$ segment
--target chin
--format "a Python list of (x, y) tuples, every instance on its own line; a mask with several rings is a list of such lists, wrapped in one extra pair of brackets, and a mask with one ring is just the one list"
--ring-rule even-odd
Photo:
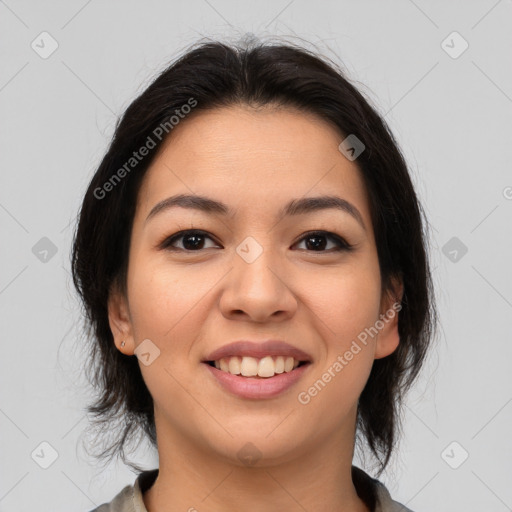
[(279, 436), (275, 436), (271, 433), (277, 424), (275, 422), (271, 428), (258, 428), (254, 427), (239, 431), (244, 433), (235, 434), (232, 438), (229, 435), (223, 436), (223, 440), (220, 442), (210, 440), (211, 448), (221, 458), (227, 463), (236, 465), (242, 467), (270, 467), (294, 460), (299, 453), (297, 441), (299, 441), (293, 433), (281, 431)]

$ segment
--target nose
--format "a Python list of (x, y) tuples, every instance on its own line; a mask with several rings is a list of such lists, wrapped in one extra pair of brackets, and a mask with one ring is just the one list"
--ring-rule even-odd
[(293, 287), (289, 280), (290, 276), (270, 250), (265, 250), (252, 262), (241, 257), (238, 253), (234, 255), (233, 264), (234, 268), (226, 276), (225, 286), (220, 301), (220, 306), (222, 313), (226, 318), (250, 321), (260, 323), (281, 321), (291, 318), (297, 310), (297, 299), (292, 291)]

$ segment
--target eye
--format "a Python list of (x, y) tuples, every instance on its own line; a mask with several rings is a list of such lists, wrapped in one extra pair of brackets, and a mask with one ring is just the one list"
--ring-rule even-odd
[(300, 242), (306, 242), (307, 248), (311, 248), (314, 252), (332, 252), (330, 251), (324, 251), (328, 243), (325, 241), (329, 239), (335, 243), (334, 251), (350, 251), (354, 247), (347, 243), (344, 239), (333, 233), (324, 231), (314, 231), (308, 233), (300, 239)]
[[(175, 251), (179, 250), (191, 252), (196, 252), (210, 247), (205, 247), (205, 239), (214, 240), (205, 231), (199, 230), (183, 230), (172, 235), (159, 244), (159, 248), (171, 251)], [(347, 243), (344, 239), (333, 233), (325, 231), (314, 231), (306, 234), (298, 241), (301, 243), (306, 243), (306, 250), (310, 249), (315, 252), (323, 252), (350, 251), (354, 247)], [(334, 251), (325, 249), (328, 244), (327, 240), (334, 242)], [(175, 245), (177, 241), (181, 241), (181, 247)]]
[[(209, 247), (204, 247), (205, 239), (212, 239), (206, 232), (199, 230), (183, 230), (165, 239), (159, 246), (160, 249), (166, 249), (171, 251), (175, 250), (196, 251)], [(184, 241), (182, 247), (177, 247), (173, 244), (180, 240)]]

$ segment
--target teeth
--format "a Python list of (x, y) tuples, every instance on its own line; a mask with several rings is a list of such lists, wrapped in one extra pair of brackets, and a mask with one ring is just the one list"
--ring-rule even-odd
[(275, 373), (275, 364), (271, 356), (266, 356), (260, 360), (257, 366), (257, 375), (261, 377), (272, 377)]
[[(226, 360), (220, 360), (225, 362), (225, 366), (224, 371), (226, 371), (235, 375), (239, 375), (241, 372), (241, 362), (239, 358), (229, 358), (229, 359), (226, 363)], [(221, 370), (222, 368), (222, 363), (221, 365)]]
[(279, 374), (284, 372), (285, 367), (284, 358), (280, 356), (276, 358), (275, 363), (275, 373)]
[(223, 358), (214, 362), (216, 368), (234, 375), (241, 375), (247, 377), (253, 377), (257, 376), (267, 378), (285, 372), (289, 372), (298, 367), (299, 361), (291, 357), (280, 356), (274, 357), (270, 356), (266, 356), (261, 359), (247, 356), (242, 357), (235, 356), (227, 358)]

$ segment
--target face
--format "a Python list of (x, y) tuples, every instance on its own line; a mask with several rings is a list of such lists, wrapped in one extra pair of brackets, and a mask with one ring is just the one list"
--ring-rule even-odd
[[(110, 323), (118, 349), (131, 356), (136, 348), (143, 377), (154, 400), (158, 435), (183, 442), (235, 464), (242, 464), (240, 454), (249, 449), (269, 464), (291, 459), (327, 443), (352, 443), (358, 399), (368, 378), (374, 359), (389, 355), (398, 347), (397, 314), (390, 315), (394, 297), (381, 294), (381, 278), (366, 190), (356, 163), (348, 160), (337, 148), (344, 137), (333, 127), (315, 116), (287, 109), (231, 107), (196, 114), (175, 127), (146, 174), (139, 195), (131, 236), (126, 297), (113, 292), (109, 302)], [(298, 373), (280, 392), (246, 396), (244, 384), (250, 378), (237, 376), (236, 390), (226, 388), (217, 370), (204, 362), (213, 351), (240, 339), (257, 342), (280, 340), (306, 353), (310, 362), (276, 376), (282, 380)], [(164, 200), (177, 195), (200, 196), (224, 205), (208, 209), (184, 204), (153, 209)], [(306, 198), (339, 197), (338, 207), (317, 202), (315, 208), (299, 208)], [(266, 385), (276, 377), (252, 378), (251, 386)], [(297, 208), (284, 212), (291, 201)]]

